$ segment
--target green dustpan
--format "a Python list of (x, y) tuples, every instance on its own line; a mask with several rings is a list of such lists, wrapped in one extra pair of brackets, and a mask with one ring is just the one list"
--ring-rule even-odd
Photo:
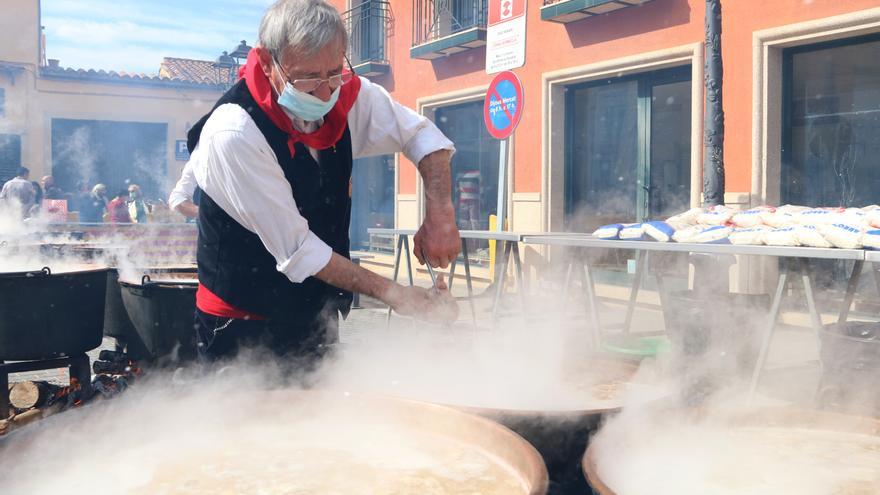
[(607, 352), (639, 358), (649, 357), (653, 357), (661, 353), (667, 352), (669, 348), (669, 341), (667, 337), (663, 336), (648, 336), (642, 337), (631, 335), (626, 335), (605, 339), (602, 345), (602, 349)]

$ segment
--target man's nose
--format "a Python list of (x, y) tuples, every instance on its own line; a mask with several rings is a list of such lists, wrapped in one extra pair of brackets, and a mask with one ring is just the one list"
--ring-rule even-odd
[(332, 92), (327, 82), (323, 81), (321, 85), (311, 93), (316, 97), (320, 99), (325, 102), (329, 101), (331, 97)]

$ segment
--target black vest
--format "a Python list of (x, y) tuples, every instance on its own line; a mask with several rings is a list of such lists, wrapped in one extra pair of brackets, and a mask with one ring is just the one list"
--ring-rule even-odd
[[(228, 303), (240, 309), (266, 316), (277, 323), (307, 324), (318, 317), (322, 310), (341, 311), (346, 316), (351, 306), (351, 294), (311, 277), (300, 283), (294, 283), (277, 270), (275, 258), (267, 251), (259, 237), (239, 224), (202, 191), (199, 208), (199, 230), (197, 254), (199, 281), (212, 292)], [(308, 221), (309, 229), (341, 256), (349, 257), (349, 232), (351, 201), (349, 191), (352, 167), (351, 137), (348, 128), (334, 147), (320, 151), (316, 162), (304, 145), (296, 143), (294, 158), (290, 156), (286, 133), (278, 128), (258, 106), (242, 80), (230, 89), (216, 104), (214, 109), (226, 103), (238, 104), (250, 115), (274, 152), (291, 189), (300, 214)], [(199, 140), (202, 129), (213, 110), (195, 124), (188, 134), (188, 147), (191, 153)]]

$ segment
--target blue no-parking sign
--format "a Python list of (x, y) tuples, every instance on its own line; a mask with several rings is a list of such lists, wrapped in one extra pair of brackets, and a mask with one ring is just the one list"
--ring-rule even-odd
[(505, 71), (498, 74), (489, 85), (484, 103), (484, 119), (488, 132), (497, 139), (505, 139), (513, 133), (521, 118), (523, 109), (523, 88), (519, 79), (513, 72)]

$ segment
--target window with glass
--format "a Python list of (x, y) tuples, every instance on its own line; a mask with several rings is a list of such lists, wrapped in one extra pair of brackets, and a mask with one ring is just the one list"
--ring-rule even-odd
[(18, 169), (22, 166), (21, 155), (21, 136), (13, 134), (0, 134), (0, 186), (17, 175)]
[(77, 191), (80, 184), (86, 184), (89, 188), (99, 182), (106, 184), (110, 195), (125, 189), (131, 184), (138, 184), (146, 200), (167, 199), (166, 181), (168, 149), (167, 136), (167, 124), (159, 123), (126, 122), (68, 119), (52, 119), (51, 125), (52, 137), (52, 172), (56, 185), (64, 191)]
[(367, 230), (371, 228), (394, 228), (394, 186), (395, 174), (394, 155), (383, 155), (375, 157), (354, 160), (352, 172), (352, 205), (350, 231), (351, 250), (391, 250), (388, 237), (381, 237), (372, 239)]
[(782, 202), (815, 206), (830, 206), (859, 207), (880, 202), (880, 92), (880, 35), (790, 49), (784, 53), (784, 101), (782, 167)]
[(654, 218), (664, 218), (687, 208), (690, 202), (691, 148), (691, 91), (690, 66), (673, 69), (593, 82), (568, 88), (566, 98), (566, 225), (569, 230), (590, 232), (602, 224), (641, 221)]

